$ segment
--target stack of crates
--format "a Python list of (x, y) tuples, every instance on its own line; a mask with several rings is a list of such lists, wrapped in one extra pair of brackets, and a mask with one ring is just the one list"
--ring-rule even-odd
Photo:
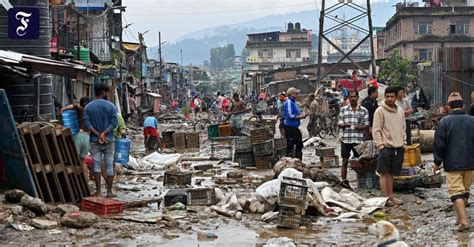
[(243, 168), (250, 167), (254, 167), (255, 165), (250, 137), (244, 136), (240, 136), (236, 141), (235, 151), (234, 156), (234, 162), (240, 163), (239, 164), (240, 168), (245, 169)]
[(267, 128), (259, 128), (251, 131), (251, 136), (250, 136), (253, 153), (255, 160), (255, 166), (259, 169), (267, 169), (271, 168), (271, 164), (273, 159), (273, 136)]
[(307, 196), (309, 187), (306, 180), (302, 179), (295, 178), (289, 177), (283, 177), (281, 182), (279, 195), (278, 197), (279, 213), (277, 226), (281, 227), (290, 228), (298, 228), (304, 224), (306, 210), (308, 206), (307, 201)]
[(276, 160), (279, 160), (286, 155), (286, 145), (287, 147), (286, 139), (284, 138), (276, 138), (273, 140), (274, 144), (274, 155)]
[(339, 157), (335, 155), (335, 148), (329, 147), (316, 147), (315, 150), (316, 155), (320, 157), (320, 162), (321, 166), (326, 167), (339, 167)]

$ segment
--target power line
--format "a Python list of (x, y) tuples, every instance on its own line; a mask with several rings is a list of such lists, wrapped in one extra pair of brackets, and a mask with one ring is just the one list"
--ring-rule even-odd
[(263, 10), (276, 9), (286, 8), (293, 7), (310, 6), (314, 6), (314, 2), (310, 2), (312, 3), (298, 4), (281, 6), (250, 9), (231, 10), (225, 11), (211, 11), (203, 12), (175, 13), (171, 13), (173, 14), (167, 13), (127, 13), (127, 15), (141, 15), (166, 16), (181, 16), (196, 15), (217, 14), (233, 13), (246, 12), (259, 11)]

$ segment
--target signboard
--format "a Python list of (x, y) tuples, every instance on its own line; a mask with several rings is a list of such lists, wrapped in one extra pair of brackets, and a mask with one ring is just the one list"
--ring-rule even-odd
[(8, 9), (8, 37), (11, 39), (38, 39), (40, 32), (40, 23), (39, 8), (28, 8), (24, 7), (20, 8), (14, 8), (16, 7)]

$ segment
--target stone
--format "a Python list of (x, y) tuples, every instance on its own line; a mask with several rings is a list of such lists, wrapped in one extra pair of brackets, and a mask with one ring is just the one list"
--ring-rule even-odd
[(26, 195), (22, 197), (20, 201), (20, 205), (26, 207), (38, 215), (43, 215), (48, 212), (48, 208), (47, 206), (41, 199), (32, 197), (28, 195)]
[(79, 207), (73, 205), (67, 204), (61, 204), (56, 207), (56, 211), (60, 213), (61, 215), (61, 216), (67, 213), (76, 212), (80, 210)]
[(86, 212), (80, 211), (78, 212), (72, 212), (64, 214), (62, 218), (61, 219), (61, 225), (62, 225), (69, 228), (73, 228), (80, 229), (89, 227), (93, 225), (99, 221), (99, 218), (94, 214), (90, 212)]
[(58, 225), (59, 224), (55, 221), (46, 220), (38, 219), (33, 219), (31, 223), (33, 226), (39, 229), (53, 229), (57, 227)]
[(27, 195), (24, 191), (16, 189), (14, 189), (5, 192), (5, 200), (10, 203), (19, 203), (21, 200), (23, 196)]
[(243, 217), (242, 212), (238, 211), (235, 215), (235, 219), (238, 220), (242, 220), (242, 215)]
[(227, 177), (229, 178), (236, 179), (240, 179), (244, 176), (243, 175), (241, 171), (231, 171), (227, 173)]

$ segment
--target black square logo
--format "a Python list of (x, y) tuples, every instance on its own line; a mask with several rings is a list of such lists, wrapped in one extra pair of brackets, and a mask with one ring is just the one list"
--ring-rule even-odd
[(8, 37), (11, 39), (39, 39), (40, 23), (39, 8), (12, 8), (8, 10)]

